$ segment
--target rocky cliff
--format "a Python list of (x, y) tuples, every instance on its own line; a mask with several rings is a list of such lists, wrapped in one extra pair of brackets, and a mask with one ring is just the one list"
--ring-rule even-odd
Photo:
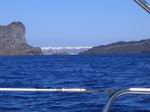
[(42, 52), (40, 48), (36, 48), (29, 45), (26, 40), (25, 35), (25, 26), (20, 22), (14, 22), (10, 24), (5, 26), (1, 25), (0, 26), (0, 55), (42, 55)]
[(95, 47), (92, 48), (87, 51), (80, 53), (80, 55), (95, 55), (110, 54), (139, 54), (148, 53), (149, 55), (150, 51), (150, 39), (145, 39), (147, 40), (136, 41), (132, 41), (126, 42), (122, 41), (106, 45), (103, 45)]

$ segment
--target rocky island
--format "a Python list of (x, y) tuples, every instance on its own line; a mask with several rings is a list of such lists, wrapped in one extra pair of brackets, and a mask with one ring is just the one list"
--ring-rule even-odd
[(0, 55), (4, 56), (19, 55), (42, 55), (42, 53), (41, 49), (37, 47), (33, 47), (28, 44), (25, 37), (25, 26), (20, 22), (14, 22), (10, 24), (5, 26), (6, 25), (0, 25)]
[(80, 55), (103, 55), (107, 54), (105, 55), (110, 54), (143, 54), (147, 53), (145, 54), (150, 54), (150, 39), (144, 39), (146, 40), (134, 41), (130, 41), (126, 42), (122, 41), (106, 45), (102, 45), (100, 46), (94, 47), (86, 51), (79, 54)]

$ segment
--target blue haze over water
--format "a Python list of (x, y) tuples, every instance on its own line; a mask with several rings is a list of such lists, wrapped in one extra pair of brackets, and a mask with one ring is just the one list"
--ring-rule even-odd
[[(66, 88), (77, 87), (93, 89), (103, 88), (107, 88), (118, 89), (132, 87), (150, 87), (150, 55), (119, 55), (117, 56), (114, 55), (110, 56), (26, 56), (18, 57), (20, 56), (12, 57), (0, 57), (0, 87), (12, 87), (45, 88)], [(102, 109), (108, 98), (108, 95), (103, 93), (91, 93), (87, 94), (71, 93), (38, 93), (34, 92), (26, 93), (22, 92), (18, 93), (11, 93), (5, 92), (0, 94), (0, 112), (100, 112)], [(150, 98), (149, 96), (144, 96), (135, 96), (121, 97), (113, 106), (113, 112), (149, 112), (150, 110), (149, 102)]]

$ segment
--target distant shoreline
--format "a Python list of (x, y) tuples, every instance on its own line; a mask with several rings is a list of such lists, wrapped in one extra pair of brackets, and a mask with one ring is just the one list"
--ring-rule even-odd
[(88, 51), (82, 52), (78, 55), (103, 55), (118, 54), (149, 54), (150, 52), (150, 39), (144, 39), (146, 40), (134, 41), (127, 41), (129, 42), (122, 41), (114, 43), (109, 44), (107, 45), (103, 45), (97, 46), (87, 50)]

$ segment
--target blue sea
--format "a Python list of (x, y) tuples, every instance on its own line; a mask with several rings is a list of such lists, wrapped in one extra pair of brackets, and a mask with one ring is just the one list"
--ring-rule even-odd
[[(99, 89), (108, 89), (110, 88), (116, 90), (120, 89), (124, 89), (132, 87), (150, 87), (150, 55), (114, 55), (108, 56), (102, 55), (104, 56), (24, 56), (4, 57), (0, 57), (0, 87), (13, 88), (76, 88)], [(0, 112), (101, 112), (103, 108), (109, 97), (109, 94), (101, 92), (99, 93), (52, 93), (22, 92), (0, 92)], [(111, 109), (111, 112), (150, 112), (150, 95), (139, 95), (141, 96), (133, 95), (127, 95), (121, 97), (115, 101)]]

